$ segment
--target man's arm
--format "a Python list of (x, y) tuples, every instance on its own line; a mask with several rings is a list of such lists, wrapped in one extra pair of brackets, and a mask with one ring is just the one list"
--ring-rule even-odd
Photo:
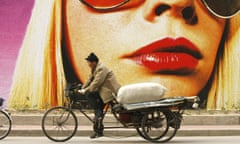
[(94, 78), (90, 84), (86, 89), (85, 87), (86, 91), (94, 92), (92, 91), (98, 91), (101, 86), (104, 82), (107, 75), (109, 71), (106, 67), (99, 67), (99, 69), (98, 67), (94, 73)]

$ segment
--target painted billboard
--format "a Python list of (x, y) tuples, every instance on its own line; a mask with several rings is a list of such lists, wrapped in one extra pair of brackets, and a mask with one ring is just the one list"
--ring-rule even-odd
[(165, 86), (168, 90), (164, 97), (199, 95), (201, 101), (201, 107), (212, 110), (238, 110), (240, 106), (240, 92), (239, 88), (240, 74), (240, 63), (239, 59), (240, 51), (240, 18), (239, 9), (240, 2), (236, 0), (229, 1), (221, 0), (176, 0), (172, 1), (152, 0), (110, 0), (106, 1), (82, 0), (26, 0), (22, 1), (14, 0), (0, 0), (0, 7), (0, 43), (1, 47), (0, 68), (0, 95), (7, 100), (9, 109), (42, 109), (64, 104), (64, 90), (67, 83), (85, 82), (90, 72), (85, 59), (91, 51), (99, 56), (101, 62), (113, 70), (121, 85), (146, 82), (156, 82)]

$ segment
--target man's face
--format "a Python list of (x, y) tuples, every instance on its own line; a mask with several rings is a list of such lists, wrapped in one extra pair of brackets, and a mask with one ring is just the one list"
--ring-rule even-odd
[(96, 67), (97, 63), (95, 62), (88, 61), (88, 66), (92, 69), (94, 69)]

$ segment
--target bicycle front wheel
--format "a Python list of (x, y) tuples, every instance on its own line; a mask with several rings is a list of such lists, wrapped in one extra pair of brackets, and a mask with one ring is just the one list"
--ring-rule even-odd
[(0, 140), (5, 139), (3, 138), (7, 137), (11, 130), (12, 124), (12, 122), (10, 116), (7, 114), (8, 113), (1, 110), (0, 111)]
[(42, 121), (42, 129), (44, 133), (49, 139), (54, 141), (57, 142), (63, 142), (68, 140), (72, 138), (75, 134), (77, 130), (78, 124), (76, 116), (72, 111), (67, 108), (63, 107), (56, 107), (49, 109), (44, 115)]

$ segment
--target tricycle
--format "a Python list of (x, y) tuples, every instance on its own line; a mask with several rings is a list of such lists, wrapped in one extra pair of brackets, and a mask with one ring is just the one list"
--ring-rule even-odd
[[(198, 96), (184, 96), (170, 97), (164, 98), (164, 89), (161, 87), (151, 88), (153, 86), (145, 83), (143, 84), (134, 86), (129, 89), (129, 87), (122, 89), (121, 94), (116, 95), (114, 100), (106, 104), (104, 108), (104, 115), (107, 113), (111, 113), (117, 121), (121, 123), (121, 126), (104, 126), (104, 129), (127, 128), (136, 129), (137, 133), (144, 139), (151, 142), (157, 143), (161, 143), (166, 142), (172, 139), (176, 134), (178, 129), (180, 128), (184, 110), (187, 108), (197, 108), (200, 100)], [(87, 103), (87, 101), (82, 94), (78, 93), (78, 91), (81, 87), (81, 84), (74, 84), (67, 88), (65, 92), (66, 102), (64, 106), (60, 106), (54, 107), (46, 111), (42, 119), (42, 129), (46, 137), (56, 142), (62, 142), (66, 141), (70, 139), (76, 134), (78, 127), (78, 120), (74, 110), (79, 110), (89, 121), (93, 123), (95, 118), (87, 111), (92, 109)], [(154, 94), (159, 93), (159, 88), (162, 93), (158, 95), (160, 97), (155, 100), (147, 100), (141, 101), (141, 99), (134, 94), (140, 95), (144, 95), (148, 92), (148, 96)], [(128, 97), (133, 97), (134, 101), (140, 99), (140, 101), (133, 102)], [(133, 91), (131, 95), (128, 91)], [(128, 95), (127, 101), (125, 96), (125, 95)], [(139, 86), (141, 87), (139, 90)], [(135, 91), (139, 91), (135, 93)]]

